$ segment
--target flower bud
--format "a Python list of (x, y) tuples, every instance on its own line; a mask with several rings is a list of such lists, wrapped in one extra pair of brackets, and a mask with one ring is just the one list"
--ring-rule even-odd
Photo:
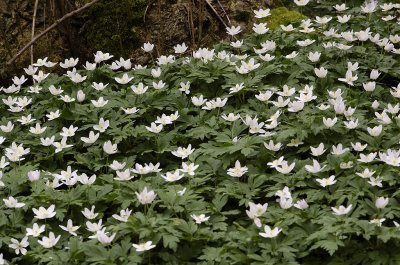
[(374, 69), (372, 71), (371, 69), (370, 78), (374, 80), (375, 80), (380, 76), (380, 72), (378, 70)]
[(377, 109), (379, 106), (380, 105), (378, 101), (376, 100), (372, 103), (371, 107), (374, 109)]
[(378, 197), (380, 198), (377, 198), (375, 202), (375, 206), (379, 209), (382, 209), (386, 207), (389, 201), (389, 198), (382, 197)]
[(77, 93), (77, 101), (80, 102), (84, 101), (85, 99), (85, 95), (83, 91), (81, 90), (80, 89)]

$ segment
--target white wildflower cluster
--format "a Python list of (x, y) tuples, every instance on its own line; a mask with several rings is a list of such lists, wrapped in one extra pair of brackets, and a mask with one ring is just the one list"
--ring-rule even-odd
[[(266, 22), (275, 10), (259, 9), (254, 11), (255, 23), (249, 26), (251, 38), (240, 38), (246, 34), (243, 25), (229, 25), (226, 30), (229, 40), (224, 49), (197, 48), (193, 50), (184, 43), (174, 45), (172, 55), (159, 55), (152, 65), (134, 65), (134, 61), (98, 51), (91, 62), (70, 57), (60, 62), (52, 62), (46, 57), (24, 68), (24, 74), (13, 77), (9, 86), (0, 88), (2, 119), (0, 123), (0, 193), (2, 197), (4, 226), (10, 228), (4, 239), (13, 254), (22, 255), (36, 264), (44, 249), (53, 249), (42, 257), (54, 259), (58, 251), (73, 249), (88, 261), (90, 249), (101, 248), (108, 256), (103, 261), (99, 256), (94, 262), (109, 262), (111, 256), (120, 262), (140, 262), (141, 257), (129, 254), (129, 247), (139, 254), (157, 247), (163, 260), (173, 251), (189, 248), (209, 240), (218, 245), (235, 246), (237, 240), (248, 240), (259, 235), (266, 240), (277, 237), (300, 238), (316, 247), (327, 248), (324, 241), (348, 239), (335, 245), (361, 245), (360, 231), (355, 232), (357, 239), (351, 239), (349, 230), (343, 231), (343, 223), (357, 227), (376, 226), (395, 240), (399, 225), (395, 220), (398, 209), (395, 199), (398, 180), (395, 175), (400, 165), (400, 144), (398, 135), (400, 86), (398, 74), (400, 47), (398, 4), (368, 0), (359, 7), (336, 3), (332, 8), (333, 12), (274, 28)], [(258, 258), (257, 249), (274, 248), (287, 241), (272, 241), (266, 245), (261, 240), (252, 240), (252, 253), (245, 251), (236, 257)], [(313, 242), (312, 235), (327, 225), (336, 230), (321, 242)], [(291, 244), (285, 259), (274, 263), (298, 262), (290, 258), (297, 255), (296, 243)], [(142, 51), (148, 58), (155, 56), (155, 44), (143, 43)], [(294, 4), (301, 9), (313, 8), (317, 1), (293, 0)], [(66, 72), (61, 77), (49, 72), (57, 65)], [(381, 237), (381, 232), (368, 228), (372, 236)], [(5, 256), (0, 252), (0, 264), (6, 264)], [(233, 265), (245, 261), (226, 260)], [(309, 255), (302, 247), (301, 255)], [(209, 248), (202, 250), (205, 258)]]

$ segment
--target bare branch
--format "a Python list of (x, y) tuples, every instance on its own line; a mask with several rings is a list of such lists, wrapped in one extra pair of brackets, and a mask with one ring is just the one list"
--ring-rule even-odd
[[(34, 37), (35, 29), (36, 20), (36, 17), (38, 5), (39, 0), (36, 0), (35, 3), (34, 7), (34, 11), (32, 21), (32, 26), (31, 41)], [(33, 45), (32, 45), (30, 50), (31, 52), (31, 64), (33, 64), (34, 57), (33, 52)]]
[(61, 18), (55, 21), (52, 25), (47, 28), (42, 32), (36, 36), (27, 44), (20, 50), (17, 53), (14, 57), (7, 62), (7, 65), (12, 64), (17, 58), (21, 56), (21, 54), (25, 51), (39, 39), (45, 35), (50, 31), (55, 28), (62, 22), (68, 18), (69, 18), (86, 9), (92, 5), (99, 1), (100, 0), (94, 0), (77, 9), (67, 14), (66, 14)]

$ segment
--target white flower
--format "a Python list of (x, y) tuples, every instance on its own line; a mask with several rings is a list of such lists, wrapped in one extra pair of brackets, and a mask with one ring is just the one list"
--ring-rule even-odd
[(198, 96), (200, 97), (191, 97), (191, 99), (192, 103), (196, 106), (202, 106), (206, 101), (207, 103), (207, 99), (205, 99), (204, 100), (203, 95)]
[(69, 128), (63, 127), (62, 129), (62, 133), (59, 134), (63, 137), (71, 137), (75, 135), (75, 133), (78, 129), (78, 127), (74, 127), (72, 124)]
[(148, 86), (143, 86), (145, 85), (141, 82), (137, 85), (139, 86), (131, 85), (130, 87), (133, 92), (138, 95), (142, 95), (143, 94), (148, 90)]
[(132, 244), (135, 249), (137, 252), (141, 252), (149, 250), (155, 247), (157, 245), (153, 245), (152, 242), (152, 241), (146, 241), (148, 242), (137, 244)]
[(65, 231), (69, 232), (72, 235), (76, 236), (78, 235), (74, 232), (76, 231), (81, 227), (79, 226), (73, 226), (72, 220), (70, 218), (67, 222), (67, 226), (66, 227), (61, 225), (58, 226)]
[(82, 213), (85, 217), (86, 218), (90, 220), (96, 218), (98, 215), (99, 214), (94, 212), (95, 208), (94, 204), (89, 211), (89, 209), (87, 208), (84, 209), (84, 211), (81, 211)]
[(288, 165), (288, 162), (286, 161), (282, 161), (282, 162), (280, 166), (276, 166), (275, 169), (279, 172), (283, 174), (288, 174), (294, 169), (295, 163), (294, 161), (292, 164)]
[(317, 51), (315, 52), (309, 52), (308, 57), (308, 59), (312, 62), (316, 62), (320, 59), (321, 53)]
[(177, 147), (179, 148), (175, 151), (170, 152), (175, 156), (180, 158), (183, 159), (187, 158), (187, 157), (193, 153), (195, 149), (192, 149), (192, 147), (190, 143), (187, 148), (181, 147)]
[(322, 143), (321, 142), (317, 148), (311, 147), (310, 146), (311, 151), (311, 154), (314, 156), (319, 156), (323, 154), (326, 150), (325, 148), (324, 150), (324, 144)]
[(95, 55), (94, 54), (94, 59), (95, 63), (99, 63), (103, 61), (106, 61), (110, 59), (115, 56), (108, 54), (110, 53), (104, 53), (101, 51), (97, 51)]
[(227, 27), (226, 29), (228, 34), (232, 36), (236, 35), (241, 32), (241, 27), (239, 26), (236, 27), (234, 26), (230, 27)]
[(389, 198), (382, 197), (378, 197), (375, 202), (375, 204), (376, 208), (381, 209), (385, 208), (389, 202)]
[(347, 10), (349, 8), (347, 8), (345, 3), (344, 3), (340, 5), (338, 4), (337, 3), (334, 7), (336, 10), (337, 11), (339, 12)]
[(346, 83), (350, 85), (350, 86), (354, 86), (353, 82), (357, 80), (358, 78), (358, 76), (356, 75), (353, 76), (353, 72), (349, 69), (346, 73), (345, 78), (338, 78), (338, 80)]
[(324, 165), (321, 169), (321, 167), (318, 161), (314, 159), (313, 158), (313, 163), (312, 167), (311, 165), (306, 165), (305, 167), (306, 171), (310, 172), (311, 173), (318, 173), (323, 170), (326, 166)]
[(229, 94), (237, 93), (238, 92), (244, 88), (244, 83), (239, 83), (241, 84), (236, 84), (235, 87), (231, 87), (230, 90)]
[(361, 5), (361, 11), (364, 13), (371, 13), (375, 12), (375, 11), (377, 7), (378, 2), (379, 1), (371, 0), (368, 2), (366, 1), (362, 7)]
[(188, 163), (182, 162), (182, 169), (180, 169), (181, 172), (189, 174), (190, 176), (194, 176), (195, 175), (195, 171), (199, 166), (200, 165), (196, 165), (193, 163), (188, 164), (190, 163)]
[(277, 198), (277, 202), (279, 202), (281, 208), (284, 209), (288, 209), (292, 207), (293, 205), (293, 201), (291, 197), (288, 198), (282, 197), (278, 199)]
[[(101, 91), (105, 89), (108, 85), (108, 84), (98, 83), (94, 82), (93, 81), (92, 86), (96, 91)], [(120, 77), (119, 80), (121, 81)]]
[(321, 68), (315, 68), (314, 71), (317, 77), (321, 78), (325, 78), (328, 72), (328, 70), (323, 67), (319, 67)]
[(269, 30), (269, 28), (267, 28), (267, 24), (265, 23), (260, 23), (258, 24), (254, 23), (253, 28), (252, 28), (255, 33), (260, 35), (263, 34), (267, 33)]
[(103, 97), (99, 97), (97, 101), (95, 100), (91, 100), (91, 102), (93, 105), (94, 106), (100, 108), (104, 107), (108, 102), (108, 100), (104, 100), (104, 98)]
[(45, 219), (49, 219), (55, 216), (56, 214), (55, 210), (55, 206), (54, 204), (47, 208), (47, 209), (41, 206), (39, 209), (34, 208), (32, 209), (35, 215), (34, 217), (41, 220)]
[(364, 170), (364, 171), (360, 173), (361, 172), (356, 172), (356, 176), (357, 175), (363, 178), (369, 178), (373, 176), (375, 172), (376, 171), (371, 171), (367, 168), (365, 169)]
[(110, 140), (108, 141), (103, 144), (103, 149), (105, 153), (110, 154), (114, 154), (118, 152), (117, 145), (118, 144), (112, 144), (112, 143)]
[(347, 207), (342, 206), (344, 205), (340, 205), (338, 208), (332, 207), (330, 208), (333, 210), (333, 214), (338, 216), (347, 214), (351, 211), (352, 207), (352, 204), (351, 204)]
[(298, 6), (303, 6), (307, 5), (310, 0), (294, 0), (294, 3)]
[(162, 175), (160, 176), (168, 182), (172, 182), (180, 180), (180, 179), (185, 176), (178, 173), (182, 172), (180, 171), (182, 170), (178, 169), (173, 172), (167, 172), (166, 175)]
[(267, 17), (271, 15), (270, 13), (270, 9), (260, 9), (258, 10), (254, 10), (253, 12), (255, 13), (255, 17), (258, 18), (262, 18)]
[(121, 163), (115, 160), (113, 160), (112, 164), (108, 166), (112, 169), (116, 171), (119, 170), (123, 169), (126, 165), (126, 163), (125, 162)]
[(11, 196), (7, 199), (3, 199), (4, 203), (5, 203), (6, 207), (11, 208), (21, 208), (26, 205), (24, 204), (26, 203), (22, 203), (18, 202), (18, 200)]
[(77, 177), (78, 181), (82, 184), (85, 185), (90, 185), (94, 183), (96, 179), (96, 175), (94, 174), (90, 177), (87, 176), (87, 174), (83, 173)]
[(14, 124), (10, 121), (8, 121), (7, 125), (1, 125), (0, 127), (1, 131), (6, 132), (4, 133), (8, 133), (12, 131), (14, 127)]
[(336, 155), (341, 155), (350, 150), (349, 148), (343, 148), (343, 145), (341, 143), (336, 146), (334, 145), (332, 146), (332, 150), (331, 154)]
[(97, 63), (89, 63), (87, 60), (84, 66), (83, 66), (87, 71), (91, 71), (95, 70), (97, 65), (95, 64)]
[(301, 210), (305, 209), (309, 207), (308, 203), (303, 199), (298, 201), (293, 205), (293, 206)]
[(298, 54), (298, 52), (294, 51), (293, 52), (285, 56), (286, 59), (291, 59), (295, 58)]
[(89, 238), (93, 238), (97, 239), (100, 243), (104, 244), (108, 244), (112, 242), (116, 235), (116, 233), (110, 236), (108, 236), (108, 232), (104, 231), (106, 230), (106, 228), (102, 228), (102, 229), (97, 231), (95, 235), (89, 237)]
[(383, 225), (382, 224), (386, 219), (387, 218), (383, 218), (379, 219), (373, 219), (369, 221), (369, 223), (378, 225), (379, 227)]
[(224, 112), (221, 116), (224, 120), (232, 122), (238, 120), (240, 118), (240, 114), (236, 114), (236, 115), (233, 113), (229, 113), (227, 116)]
[(336, 183), (335, 177), (336, 176), (332, 175), (328, 178), (318, 179), (315, 180), (323, 187), (324, 187), (332, 185)]
[(190, 83), (191, 85), (190, 81), (185, 82), (187, 83), (181, 82), (180, 85), (179, 91), (184, 92), (186, 94), (190, 94)]
[(382, 125), (378, 125), (380, 126), (376, 126), (372, 128), (368, 127), (367, 126), (367, 130), (370, 135), (374, 137), (376, 137), (380, 135), (382, 131), (382, 127), (383, 129)]
[(183, 196), (185, 193), (187, 188), (185, 188), (179, 191), (177, 191), (177, 193), (179, 196)]
[(207, 221), (210, 217), (211, 216), (206, 216), (205, 214), (195, 215), (197, 214), (192, 214), (191, 216), (195, 221), (198, 224), (200, 224)]
[(18, 255), (20, 252), (23, 256), (24, 255), (27, 253), (26, 247), (28, 247), (29, 246), (28, 237), (24, 237), (21, 241), (19, 241), (13, 238), (11, 238), (11, 244), (9, 244), (9, 247), (15, 250), (15, 253)]
[(261, 92), (258, 94), (254, 96), (259, 100), (264, 102), (269, 100), (272, 96), (275, 93), (269, 90), (268, 90), (264, 92)]
[(152, 51), (154, 48), (154, 44), (152, 44), (149, 42), (145, 43), (144, 42), (142, 49), (143, 50), (146, 52), (152, 52)]
[(375, 186), (382, 187), (382, 179), (380, 177), (374, 178), (375, 177), (370, 177), (370, 180), (368, 182), (371, 186)]
[(120, 215), (114, 214), (111, 216), (115, 219), (122, 222), (127, 222), (132, 212), (132, 210), (126, 209), (120, 211)]
[(94, 125), (93, 128), (93, 129), (98, 131), (102, 133), (102, 132), (106, 132), (105, 131), (109, 126), (109, 120), (103, 120), (105, 119), (101, 117), (99, 121), (99, 124), (98, 125)]
[(379, 77), (381, 73), (377, 70), (376, 69), (372, 69), (374, 70), (371, 70), (370, 75), (370, 79), (375, 80)]
[(36, 123), (35, 127), (30, 127), (30, 130), (29, 131), (33, 134), (39, 135), (40, 134), (44, 133), (47, 128), (48, 127), (41, 127), (39, 123)]
[(240, 177), (247, 173), (248, 172), (248, 168), (246, 166), (242, 167), (239, 160), (236, 160), (234, 168), (229, 168), (227, 172), (227, 174), (233, 177)]
[(77, 93), (77, 94), (76, 98), (78, 102), (83, 102), (85, 100), (85, 96), (86, 96), (84, 92), (81, 90), (80, 89)]
[(337, 117), (332, 118), (334, 119), (330, 118), (327, 118), (323, 117), (323, 122), (325, 126), (329, 128), (333, 127), (336, 123), (338, 119), (337, 118)]
[(183, 44), (176, 44), (178, 45), (174, 46), (174, 49), (175, 53), (180, 54), (184, 53), (188, 48), (185, 43), (181, 43)]
[(33, 170), (35, 171), (30, 171), (27, 173), (28, 179), (32, 182), (39, 180), (40, 176), (40, 170)]
[(273, 238), (277, 236), (282, 230), (281, 228), (277, 227), (276, 227), (273, 229), (272, 229), (267, 225), (265, 225), (264, 228), (264, 232), (260, 232), (259, 235), (265, 238)]
[(376, 82), (366, 82), (368, 83), (363, 83), (363, 87), (365, 91), (370, 92), (374, 91), (376, 86)]
[(138, 193), (139, 192), (135, 192), (136, 195), (138, 200), (141, 204), (149, 204), (153, 202), (157, 195), (154, 191), (150, 190), (149, 192), (147, 189), (147, 187), (145, 187), (142, 192)]
[(360, 158), (358, 160), (359, 162), (368, 163), (372, 162), (375, 158), (377, 154), (375, 151), (374, 153), (370, 153), (367, 155), (361, 153), (360, 156)]
[(96, 142), (100, 135), (100, 133), (95, 134), (94, 131), (90, 131), (89, 133), (89, 137), (83, 137), (79, 138), (82, 139), (80, 140), (88, 144), (92, 144), (92, 143)]
[(55, 153), (57, 153), (61, 151), (66, 148), (74, 146), (72, 145), (67, 145), (66, 140), (67, 142), (67, 137), (63, 137), (61, 141), (59, 142), (53, 142), (53, 146), (56, 147)]
[(349, 129), (355, 129), (358, 125), (358, 119), (355, 119), (351, 118), (348, 122), (344, 121), (343, 123), (344, 123), (346, 128)]
[(102, 220), (99, 220), (98, 223), (92, 223), (89, 221), (86, 222), (86, 226), (88, 231), (95, 233), (103, 228), (102, 224)]
[(279, 142), (275, 144), (273, 141), (274, 140), (270, 140), (268, 144), (264, 142), (265, 149), (266, 147), (268, 150), (276, 152), (279, 151), (282, 146), (283, 145)]
[(268, 205), (268, 203), (262, 204), (256, 204), (252, 202), (249, 202), (249, 210), (246, 210), (246, 214), (247, 214), (249, 218), (254, 219), (261, 216), (266, 212)]
[(152, 122), (150, 127), (146, 126), (144, 127), (149, 131), (157, 134), (162, 131), (163, 127), (163, 125), (161, 124), (158, 125), (154, 122)]
[(37, 119), (33, 119), (31, 114), (30, 114), (26, 116), (21, 116), (21, 118), (16, 121), (18, 121), (23, 125), (29, 124), (30, 123), (36, 120)]
[(152, 87), (153, 85), (154, 89), (159, 90), (164, 88), (166, 84), (161, 80), (157, 83), (156, 82), (152, 82)]
[(286, 32), (290, 32), (294, 30), (293, 26), (294, 25), (290, 24), (286, 26), (284, 25), (280, 25), (281, 29)]
[(114, 178), (116, 180), (123, 181), (127, 181), (135, 177), (133, 176), (130, 175), (130, 170), (129, 168), (123, 171), (118, 171), (117, 169), (116, 173), (118, 177)]
[(60, 117), (61, 114), (59, 109), (58, 108), (55, 112), (51, 112), (48, 114), (46, 114), (46, 118), (47, 117), (49, 121), (53, 120), (59, 117)]
[(34, 223), (32, 228), (26, 228), (26, 237), (33, 236), (33, 237), (37, 237), (42, 233), (45, 231), (45, 225), (40, 226), (36, 223)]

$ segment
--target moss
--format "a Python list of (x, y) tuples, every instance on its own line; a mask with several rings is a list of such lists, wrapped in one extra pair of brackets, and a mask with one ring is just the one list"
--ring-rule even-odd
[(271, 10), (271, 15), (264, 20), (267, 22), (268, 27), (272, 29), (280, 27), (281, 24), (286, 25), (295, 23), (307, 18), (306, 16), (296, 11), (288, 10), (287, 8), (283, 7), (279, 7)]
[(88, 22), (85, 25), (83, 33), (86, 37), (87, 46), (95, 50), (100, 50), (105, 51), (123, 56), (128, 56), (132, 50), (140, 46), (137, 35), (134, 29), (137, 25), (142, 25), (145, 9), (147, 4), (147, 0), (103, 0), (97, 4), (88, 12), (87, 19)]
[(246, 11), (241, 11), (236, 15), (235, 15), (234, 19), (237, 21), (242, 22), (246, 22), (250, 21), (250, 20), (252, 16), (252, 14), (250, 12)]

